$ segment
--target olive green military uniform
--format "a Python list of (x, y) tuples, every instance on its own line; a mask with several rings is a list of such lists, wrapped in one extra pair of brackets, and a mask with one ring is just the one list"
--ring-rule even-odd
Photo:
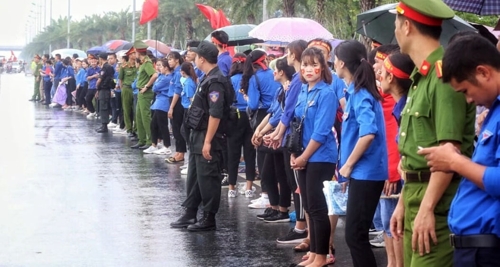
[[(154, 94), (151, 87), (143, 93), (139, 92), (137, 102), (136, 112), (137, 132), (139, 140), (138, 144), (151, 145), (152, 141), (150, 125), (151, 123), (151, 112), (150, 107), (154, 97)], [(139, 91), (145, 87), (155, 72), (155, 69), (152, 62), (149, 57), (146, 56), (143, 61), (139, 68), (137, 84)], [(146, 44), (140, 41), (136, 41), (134, 44), (134, 48), (139, 49), (143, 49), (148, 47)]]
[(40, 90), (40, 86), (42, 78), (40, 72), (40, 71), (42, 67), (42, 63), (40, 62), (39, 61), (36, 65), (35, 69), (33, 74), (35, 79), (34, 84), (34, 93), (32, 97), (33, 100), (39, 100), (41, 99)]
[[(424, 157), (417, 154), (418, 147), (427, 147), (438, 146), (441, 142), (450, 141), (460, 143), (462, 155), (472, 156), (474, 134), (475, 106), (467, 103), (464, 95), (455, 92), (450, 85), (442, 83), (442, 58), (445, 52), (441, 46), (429, 54), (424, 62), (418, 64), (411, 75), (413, 82), (408, 94), (407, 103), (401, 115), (401, 122), (399, 136), (399, 148), (405, 183), (402, 194), (405, 211), (404, 218), (404, 267), (425, 267), (430, 266), (451, 267), (453, 262), (453, 249), (449, 242), (448, 212), (459, 183), (459, 178), (456, 174), (434, 208), (435, 222), (435, 231), (438, 242), (436, 246), (430, 240), (431, 248), (430, 253), (420, 256), (418, 250), (412, 252), (412, 238), (414, 227), (414, 222), (429, 184), (430, 170)], [(441, 27), (443, 20), (454, 18), (454, 12), (440, 0), (402, 0), (394, 12), (428, 26)]]
[(125, 123), (125, 127), (128, 133), (133, 132), (133, 107), (133, 90), (131, 86), (135, 79), (137, 74), (137, 69), (133, 63), (127, 63), (120, 68), (119, 77), (121, 84), (121, 94), (123, 114)]
[[(430, 171), (425, 158), (417, 154), (418, 146), (425, 147), (437, 146), (441, 141), (454, 141), (460, 143), (462, 154), (471, 157), (473, 148), (475, 113), (475, 105), (467, 104), (463, 94), (456, 93), (448, 84), (443, 84), (440, 79), (441, 73), (441, 60), (444, 54), (444, 49), (440, 47), (429, 55), (420, 68), (414, 70), (411, 76), (413, 83), (408, 95), (407, 103), (403, 111), (399, 136), (399, 149), (401, 156), (403, 170), (408, 173), (421, 173)], [(403, 200), (405, 208), (404, 231), (404, 254), (405, 266), (413, 267), (428, 266), (437, 266), (441, 267), (452, 266), (453, 249), (448, 242), (450, 232), (447, 221), (449, 209), (459, 183), (459, 179), (453, 179), (434, 209), (436, 232), (438, 242), (437, 246), (432, 245), (431, 253), (421, 256), (416, 252), (412, 252), (411, 242), (413, 231), (413, 224), (428, 186), (428, 182), (406, 182), (403, 191)]]

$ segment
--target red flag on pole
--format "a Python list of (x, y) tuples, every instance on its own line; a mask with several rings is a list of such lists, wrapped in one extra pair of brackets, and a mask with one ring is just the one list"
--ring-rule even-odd
[(154, 19), (158, 16), (158, 12), (159, 6), (158, 0), (144, 0), (143, 6), (139, 23), (142, 25)]
[(196, 5), (200, 10), (204, 16), (208, 19), (211, 24), (212, 29), (218, 29), (226, 26), (231, 25), (227, 18), (222, 10), (217, 10), (210, 6), (205, 5), (201, 4), (196, 4)]
[(11, 51), (11, 55), (9, 59), (9, 61), (11, 61), (16, 62), (17, 60), (17, 58), (12, 50)]

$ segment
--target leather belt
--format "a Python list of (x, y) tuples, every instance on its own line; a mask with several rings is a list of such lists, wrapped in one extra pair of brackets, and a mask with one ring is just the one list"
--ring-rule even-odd
[[(430, 181), (431, 174), (432, 173), (428, 171), (412, 172), (403, 171), (402, 176), (402, 177), (405, 182), (421, 182), (425, 183)], [(454, 173), (452, 180), (460, 180), (461, 176), (456, 173)]]
[(500, 248), (500, 238), (494, 235), (471, 235), (459, 236), (452, 234), (450, 234), (449, 238), (451, 246), (455, 248)]

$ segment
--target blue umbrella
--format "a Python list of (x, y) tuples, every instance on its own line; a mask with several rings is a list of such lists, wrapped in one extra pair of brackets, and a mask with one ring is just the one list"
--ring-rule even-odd
[(155, 49), (151, 47), (148, 47), (147, 50), (151, 52), (152, 52), (153, 55), (157, 58), (163, 58), (166, 56), (164, 55)]
[(445, 3), (452, 9), (456, 11), (460, 11), (480, 15), (500, 15), (500, 2), (497, 0), (444, 0)]
[(91, 54), (95, 55), (103, 52), (107, 52), (107, 48), (102, 46), (97, 46), (93, 47), (87, 50), (87, 54)]

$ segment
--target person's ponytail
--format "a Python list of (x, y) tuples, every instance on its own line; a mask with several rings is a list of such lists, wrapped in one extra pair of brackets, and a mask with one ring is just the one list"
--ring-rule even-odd
[(356, 70), (353, 75), (353, 80), (356, 92), (358, 92), (361, 88), (365, 88), (374, 98), (380, 101), (383, 99), (376, 85), (376, 78), (375, 73), (372, 66), (365, 58), (361, 58), (360, 64)]

